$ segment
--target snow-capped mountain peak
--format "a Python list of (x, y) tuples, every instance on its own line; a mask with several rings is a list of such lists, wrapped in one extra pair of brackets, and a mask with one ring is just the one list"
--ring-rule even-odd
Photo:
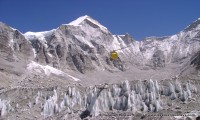
[(73, 21), (68, 24), (71, 25), (77, 26), (81, 24), (85, 19), (90, 18), (88, 15), (84, 15), (86, 16), (82, 16)]
[(66, 25), (80, 26), (82, 25), (84, 21), (88, 21), (96, 25), (101, 28), (106, 29), (108, 29), (106, 27), (102, 25), (97, 21), (91, 18), (90, 16), (86, 15), (84, 16), (82, 16), (73, 21)]
[(200, 29), (200, 18), (198, 18), (198, 19), (184, 29), (184, 31), (190, 31), (196, 29)]

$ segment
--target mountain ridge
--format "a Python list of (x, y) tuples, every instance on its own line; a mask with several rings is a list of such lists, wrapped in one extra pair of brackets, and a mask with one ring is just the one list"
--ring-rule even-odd
[[(68, 46), (74, 46), (73, 51), (79, 51), (74, 59), (70, 54), (70, 59), (71, 63), (64, 60), (63, 62), (66, 63), (74, 69), (77, 69), (83, 73), (86, 71), (81, 69), (97, 69), (97, 67), (101, 67), (112, 70), (116, 68), (120, 70), (124, 71), (126, 66), (122, 61), (128, 61), (141, 66), (149, 66), (154, 68), (159, 68), (169, 63), (184, 59), (191, 55), (199, 50), (197, 45), (196, 45), (191, 41), (198, 39), (200, 33), (198, 27), (197, 29), (199, 19), (195, 21), (190, 25), (195, 24), (195, 27), (189, 31), (183, 30), (176, 34), (171, 36), (157, 37), (148, 37), (141, 41), (135, 41), (132, 36), (128, 34), (122, 35), (114, 35), (105, 27), (95, 20), (89, 16), (85, 15), (76, 19), (68, 24), (62, 24), (57, 28), (49, 31), (37, 32), (27, 32), (22, 35), (32, 44), (33, 48), (31, 48), (35, 54), (35, 60), (42, 64), (49, 64), (54, 67), (61, 68), (60, 61), (63, 61), (59, 57), (67, 56), (65, 50), (70, 50)], [(129, 46), (131, 47), (118, 51), (120, 56), (120, 60), (116, 62), (109, 60), (109, 51), (110, 51), (126, 47)], [(10, 27), (13, 31), (19, 31), (14, 29)], [(80, 63), (76, 66), (76, 62)], [(154, 59), (158, 60), (156, 63)], [(82, 56), (88, 56), (85, 58)], [(88, 63), (85, 61), (91, 61)], [(57, 46), (59, 48), (54, 48)], [(143, 59), (142, 61), (139, 59)]]

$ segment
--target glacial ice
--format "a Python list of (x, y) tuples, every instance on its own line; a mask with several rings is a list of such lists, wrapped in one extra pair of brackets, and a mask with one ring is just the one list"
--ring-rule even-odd
[(13, 107), (11, 106), (9, 101), (3, 100), (0, 99), (0, 109), (1, 113), (0, 111), (0, 117), (4, 116), (8, 113), (12, 111), (13, 111)]
[[(63, 111), (70, 113), (75, 110), (84, 111), (84, 109), (88, 113), (93, 116), (98, 116), (101, 112), (116, 111), (130, 111), (134, 113), (138, 111), (145, 112), (157, 112), (161, 110), (165, 107), (166, 103), (162, 101), (164, 97), (171, 101), (176, 99), (186, 103), (193, 95), (197, 88), (192, 84), (188, 82), (184, 84), (180, 84), (179, 81), (169, 82), (166, 84), (160, 83), (156, 80), (151, 80), (151, 79), (146, 82), (136, 81), (125, 81), (117, 84), (113, 84), (101, 86), (88, 87), (88, 88), (81, 92), (78, 87), (72, 86), (68, 86), (66, 92), (62, 93), (63, 94), (58, 93), (56, 89), (53, 90), (51, 96), (42, 95), (41, 91), (39, 91), (34, 98), (27, 103), (30, 109), (36, 105), (40, 103), (42, 108), (42, 115), (46, 118), (50, 116), (54, 115)], [(2, 100), (0, 98), (0, 105), (1, 117), (13, 110), (12, 106), (10, 105), (8, 101)], [(15, 106), (19, 106), (17, 102)], [(46, 98), (45, 101), (41, 99)], [(34, 101), (34, 104), (30, 101)]]

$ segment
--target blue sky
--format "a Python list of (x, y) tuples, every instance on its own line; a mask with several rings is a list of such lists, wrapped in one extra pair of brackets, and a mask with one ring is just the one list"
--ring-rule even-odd
[(172, 35), (182, 30), (187, 26), (200, 17), (200, 0), (0, 0), (0, 21), (20, 30), (21, 32), (34, 31), (41, 31), (50, 30), (56, 28), (62, 24), (68, 23), (79, 17), (84, 15), (88, 15), (95, 19), (105, 26), (114, 34), (123, 34), (128, 33), (138, 40), (151, 36), (163, 36)]

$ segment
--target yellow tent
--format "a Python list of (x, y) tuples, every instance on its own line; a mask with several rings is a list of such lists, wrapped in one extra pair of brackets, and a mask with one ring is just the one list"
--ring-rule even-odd
[(110, 54), (110, 58), (113, 60), (119, 59), (117, 58), (119, 57), (117, 52), (116, 51), (112, 51)]
[(130, 45), (126, 46), (126, 47), (115, 50), (114, 49), (111, 53), (110, 51), (110, 58), (111, 60), (115, 60), (119, 58), (119, 56), (117, 52), (116, 51), (125, 49), (126, 48), (130, 47), (131, 46)]

